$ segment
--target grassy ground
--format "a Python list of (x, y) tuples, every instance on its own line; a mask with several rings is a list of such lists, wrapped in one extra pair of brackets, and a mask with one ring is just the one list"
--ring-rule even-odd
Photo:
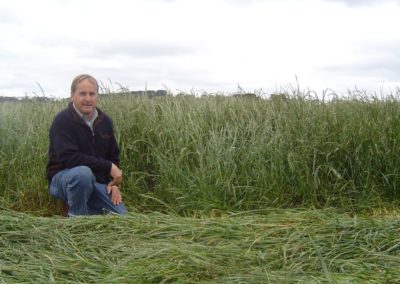
[(259, 212), (247, 212), (197, 218), (156, 213), (142, 214), (132, 212), (127, 217), (103, 216), (65, 219), (60, 217), (44, 218), (4, 210), (0, 211), (0, 283), (7, 283), (224, 283), (398, 283), (400, 279), (400, 216), (396, 214), (367, 217), (338, 214), (333, 210), (274, 210)]
[[(60, 204), (49, 198), (44, 177), (48, 143), (48, 129), (55, 114), (66, 106), (67, 101), (26, 101), (0, 104), (0, 283), (260, 283), (400, 283), (400, 215), (396, 209), (399, 204), (400, 164), (400, 113), (399, 94), (382, 99), (360, 97), (323, 101), (301, 94), (281, 94), (268, 99), (209, 96), (198, 98), (191, 96), (154, 98), (111, 95), (101, 98), (100, 105), (114, 120), (117, 139), (121, 149), (124, 199), (131, 213), (127, 217), (103, 216), (65, 219), (60, 216)], [(393, 208), (390, 214), (375, 214)]]

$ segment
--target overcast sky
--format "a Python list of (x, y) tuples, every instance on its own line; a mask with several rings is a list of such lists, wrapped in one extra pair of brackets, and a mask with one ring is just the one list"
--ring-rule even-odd
[(239, 85), (248, 92), (262, 89), (266, 93), (271, 93), (287, 86), (299, 83), (301, 88), (307, 88), (319, 92), (328, 88), (340, 93), (357, 88), (373, 92), (383, 89), (387, 92), (393, 91), (400, 83), (400, 1), (380, 0), (358, 1), (342, 0), (112, 0), (0, 0), (0, 96), (22, 96), (40, 92), (39, 83), (47, 96), (68, 97), (71, 80), (76, 74), (87, 73), (94, 75), (105, 85), (116, 90), (121, 86), (134, 90), (153, 89), (169, 89), (175, 93), (180, 91), (235, 92)]

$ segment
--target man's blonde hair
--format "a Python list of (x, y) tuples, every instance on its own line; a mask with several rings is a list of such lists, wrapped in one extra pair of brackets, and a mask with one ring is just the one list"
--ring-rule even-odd
[(81, 74), (77, 76), (73, 79), (71, 86), (71, 96), (75, 92), (78, 84), (83, 81), (87, 79), (88, 80), (96, 87), (97, 93), (99, 92), (99, 85), (96, 79), (92, 76), (88, 74)]

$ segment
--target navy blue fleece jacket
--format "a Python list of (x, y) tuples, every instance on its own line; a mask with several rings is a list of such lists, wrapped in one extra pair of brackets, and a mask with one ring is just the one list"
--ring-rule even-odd
[(96, 177), (96, 181), (102, 183), (107, 183), (112, 180), (109, 175), (112, 163), (116, 164), (119, 168), (119, 149), (114, 135), (112, 122), (110, 118), (98, 108), (98, 115), (93, 124), (93, 132), (81, 117), (76, 112), (71, 102), (68, 107), (56, 115), (51, 126), (49, 133), (50, 145), (49, 143), (47, 170), (46, 176), (49, 181), (55, 174), (64, 169), (79, 166), (88, 166)]

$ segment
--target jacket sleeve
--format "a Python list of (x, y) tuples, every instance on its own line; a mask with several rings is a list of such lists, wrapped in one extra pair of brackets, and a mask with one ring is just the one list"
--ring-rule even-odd
[(55, 153), (58, 160), (63, 163), (66, 168), (72, 168), (78, 166), (87, 166), (96, 172), (100, 172), (109, 173), (111, 170), (111, 161), (109, 161), (85, 154), (79, 150), (76, 134), (74, 135), (73, 127), (70, 123), (66, 123), (60, 119), (56, 118), (53, 123), (52, 129), (53, 147)]

